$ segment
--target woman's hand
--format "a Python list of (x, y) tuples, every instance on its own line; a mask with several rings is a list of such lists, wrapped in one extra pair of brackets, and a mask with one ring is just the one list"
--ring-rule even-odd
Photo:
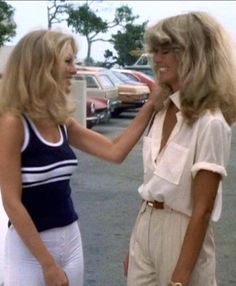
[(168, 96), (172, 94), (172, 90), (169, 86), (165, 85), (160, 85), (156, 84), (152, 86), (151, 93), (150, 92), (149, 98), (148, 100), (152, 101), (155, 107), (155, 111), (157, 111), (161, 110), (163, 106), (163, 102), (168, 98)]
[(55, 265), (43, 269), (43, 271), (45, 282), (47, 286), (69, 286), (69, 282), (65, 272), (64, 271), (59, 265), (55, 264)]
[(123, 262), (123, 264), (124, 276), (127, 277), (128, 273), (129, 258), (129, 252), (128, 252)]

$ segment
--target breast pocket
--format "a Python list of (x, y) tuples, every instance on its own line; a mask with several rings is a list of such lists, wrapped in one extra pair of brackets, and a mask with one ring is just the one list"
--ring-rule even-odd
[(179, 182), (185, 166), (188, 154), (188, 148), (184, 147), (172, 142), (172, 143), (168, 144), (162, 155), (162, 156), (158, 162), (157, 162), (154, 174), (174, 184), (178, 184)]

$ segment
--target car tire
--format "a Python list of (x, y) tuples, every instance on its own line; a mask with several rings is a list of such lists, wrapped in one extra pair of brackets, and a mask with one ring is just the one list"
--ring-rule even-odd
[(116, 118), (114, 117), (119, 117), (119, 116), (123, 111), (123, 109), (119, 108), (115, 109), (115, 110), (111, 112), (111, 117)]

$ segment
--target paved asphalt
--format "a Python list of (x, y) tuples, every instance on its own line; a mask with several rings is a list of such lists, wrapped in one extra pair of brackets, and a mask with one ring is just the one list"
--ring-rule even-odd
[[(140, 204), (140, 198), (137, 192), (137, 188), (141, 184), (143, 175), (142, 162), (142, 141), (140, 141), (131, 152), (125, 161), (120, 165), (113, 165), (78, 151), (79, 165), (77, 172), (73, 177), (72, 182), (74, 203), (80, 217), (80, 224), (84, 246), (85, 264), (85, 286), (126, 286), (126, 280), (123, 275), (123, 269), (122, 262), (127, 252), (130, 233)], [(220, 221), (214, 224), (217, 250), (217, 266), (218, 286), (236, 286), (236, 190), (236, 127), (233, 131), (233, 137), (231, 157), (228, 169), (228, 177), (224, 180), (223, 187), (223, 213)], [(131, 119), (135, 116), (135, 112), (123, 113), (120, 119), (111, 119), (109, 123), (95, 126), (93, 129), (107, 136), (112, 136), (122, 131), (129, 123)]]

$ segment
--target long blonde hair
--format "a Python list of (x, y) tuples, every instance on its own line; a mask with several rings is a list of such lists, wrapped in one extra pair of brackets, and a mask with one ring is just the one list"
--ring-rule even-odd
[(32, 118), (38, 120), (38, 119), (49, 118), (58, 123), (64, 122), (68, 116), (74, 111), (69, 97), (64, 91), (61, 71), (60, 66), (62, 62), (66, 47), (71, 46), (74, 54), (78, 51), (74, 40), (72, 36), (63, 33), (59, 31), (41, 29), (30, 32), (23, 37), (14, 48), (9, 58), (1, 80), (0, 103), (0, 114), (9, 111), (28, 114)]
[[(147, 51), (151, 54), (155, 53), (155, 49), (159, 46), (168, 45), (176, 54), (178, 58), (178, 74), (181, 85), (180, 90), (181, 110), (185, 118), (190, 122), (192, 122), (208, 109), (213, 111), (218, 108), (220, 108), (227, 122), (231, 125), (236, 119), (236, 73), (235, 48), (231, 38), (225, 30), (215, 19), (205, 12), (191, 12), (189, 13), (167, 18), (162, 20), (152, 27), (147, 30), (145, 37), (147, 47)], [(153, 68), (158, 80), (158, 67), (153, 60)]]

